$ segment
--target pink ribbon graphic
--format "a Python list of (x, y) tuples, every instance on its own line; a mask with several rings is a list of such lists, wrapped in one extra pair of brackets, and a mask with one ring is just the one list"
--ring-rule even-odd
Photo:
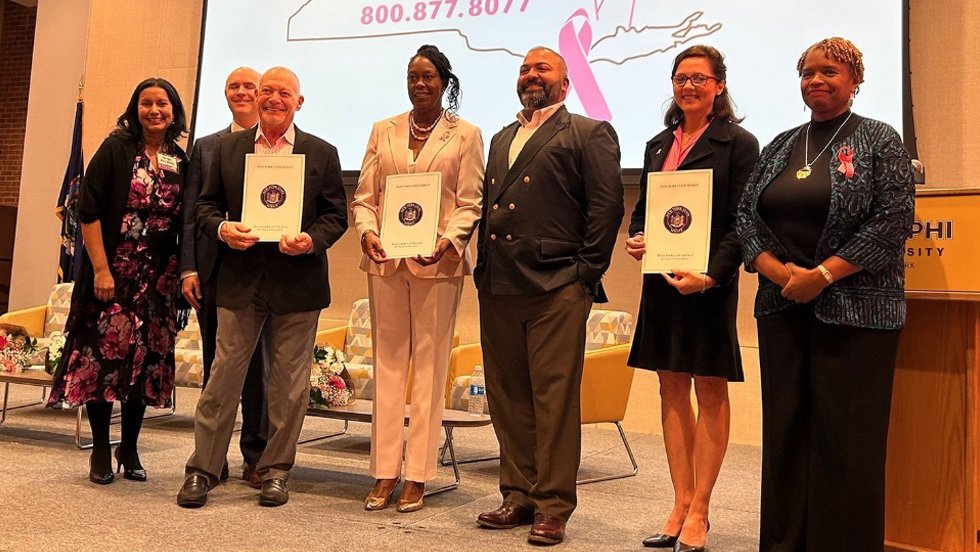
[(853, 159), (854, 155), (853, 149), (847, 146), (842, 146), (838, 153), (838, 159), (841, 161), (841, 165), (837, 168), (838, 172), (843, 173), (847, 178), (851, 178), (854, 173)]
[[(587, 57), (591, 48), (592, 31), (586, 10), (579, 9), (569, 17), (559, 35), (559, 51), (566, 61), (568, 67), (570, 86), (574, 85), (588, 117), (600, 120), (611, 121), (612, 115), (589, 63)], [(580, 31), (576, 33), (573, 19), (581, 15), (585, 20)]]

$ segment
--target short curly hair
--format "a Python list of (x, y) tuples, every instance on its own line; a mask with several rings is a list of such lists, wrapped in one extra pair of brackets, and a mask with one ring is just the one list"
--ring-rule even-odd
[(807, 55), (813, 51), (823, 51), (827, 57), (849, 66), (856, 80), (859, 85), (864, 82), (864, 71), (863, 56), (860, 50), (852, 43), (844, 38), (836, 37), (832, 37), (820, 41), (812, 45), (804, 51), (799, 60), (797, 66), (798, 73), (802, 75), (803, 68)]

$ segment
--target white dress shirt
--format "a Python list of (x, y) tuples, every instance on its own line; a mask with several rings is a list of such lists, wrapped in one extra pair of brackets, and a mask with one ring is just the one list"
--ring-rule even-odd
[(550, 117), (562, 107), (564, 102), (559, 102), (533, 112), (530, 120), (526, 119), (522, 111), (517, 114), (517, 118), (521, 126), (518, 129), (509, 150), (508, 165), (508, 169), (512, 166), (523, 149), (526, 144), (540, 126), (544, 124)]

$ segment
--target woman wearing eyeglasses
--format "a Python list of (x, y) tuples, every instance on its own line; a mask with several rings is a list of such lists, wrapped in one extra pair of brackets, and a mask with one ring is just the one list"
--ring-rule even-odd
[[(713, 208), (708, 269), (706, 273), (677, 271), (669, 275), (645, 275), (635, 335), (628, 363), (632, 367), (657, 371), (660, 380), (661, 410), (667, 459), (674, 491), (674, 507), (658, 533), (644, 540), (643, 545), (690, 552), (703, 551), (708, 527), (709, 500), (727, 448), (730, 423), (728, 381), (744, 381), (735, 323), (738, 298), (738, 270), (741, 258), (735, 227), (736, 210), (745, 184), (759, 156), (758, 139), (740, 127), (726, 85), (726, 68), (722, 54), (711, 46), (695, 45), (676, 56), (672, 68), (673, 100), (665, 116), (666, 129), (647, 143), (639, 198), (631, 217), (626, 251), (639, 261), (645, 253), (646, 176), (652, 171), (713, 169)], [(690, 397), (692, 381), (699, 404), (696, 416)]]
[(758, 325), (763, 413), (763, 451), (760, 550), (767, 552), (809, 550), (883, 551), (884, 543), (885, 460), (892, 385), (900, 331), (905, 319), (903, 248), (913, 222), (914, 188), (911, 160), (899, 134), (887, 124), (854, 114), (849, 108), (865, 74), (861, 51), (844, 38), (830, 38), (814, 44), (803, 53), (797, 65), (803, 99), (812, 112), (808, 123), (780, 134), (766, 147), (753, 178), (747, 185), (738, 216), (738, 231), (747, 268), (760, 272), (755, 308)]

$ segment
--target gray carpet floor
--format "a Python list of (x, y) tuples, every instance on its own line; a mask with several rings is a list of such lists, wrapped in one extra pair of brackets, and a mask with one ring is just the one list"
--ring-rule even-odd
[[(6, 475), (0, 489), (0, 551), (73, 550), (121, 551), (396, 550), (462, 551), (528, 549), (526, 527), (502, 531), (479, 529), (474, 520), (479, 513), (498, 506), (497, 461), (461, 465), (462, 484), (458, 490), (427, 498), (423, 511), (401, 515), (392, 508), (379, 512), (365, 512), (362, 501), (374, 482), (368, 473), (369, 425), (353, 423), (347, 435), (300, 446), (287, 506), (271, 509), (257, 506), (257, 493), (238, 478), (241, 459), (235, 434), (229, 455), (233, 478), (211, 492), (209, 504), (201, 510), (184, 510), (175, 505), (175, 495), (182, 481), (182, 468), (193, 447), (192, 415), (199, 391), (180, 389), (176, 415), (146, 422), (140, 441), (141, 459), (149, 474), (149, 482), (139, 483), (119, 478), (110, 486), (96, 486), (87, 480), (88, 453), (74, 446), (75, 412), (32, 407), (11, 411), (0, 431), (0, 458)], [(641, 539), (657, 531), (672, 507), (672, 494), (661, 437), (630, 433), (628, 437), (640, 468), (636, 477), (579, 486), (579, 506), (568, 525), (566, 541), (557, 550), (642, 550)], [(757, 550), (760, 448), (732, 444), (713, 496), (708, 548), (716, 552)], [(628, 460), (616, 430), (583, 428), (583, 457), (580, 477), (595, 477), (629, 470)], [(457, 453), (462, 459), (495, 454), (497, 445), (491, 428), (456, 430)], [(304, 439), (339, 430), (343, 423), (307, 417)], [(40, 388), (13, 385), (10, 389), (10, 407), (39, 399)], [(453, 480), (450, 468), (441, 468), (437, 484)]]

